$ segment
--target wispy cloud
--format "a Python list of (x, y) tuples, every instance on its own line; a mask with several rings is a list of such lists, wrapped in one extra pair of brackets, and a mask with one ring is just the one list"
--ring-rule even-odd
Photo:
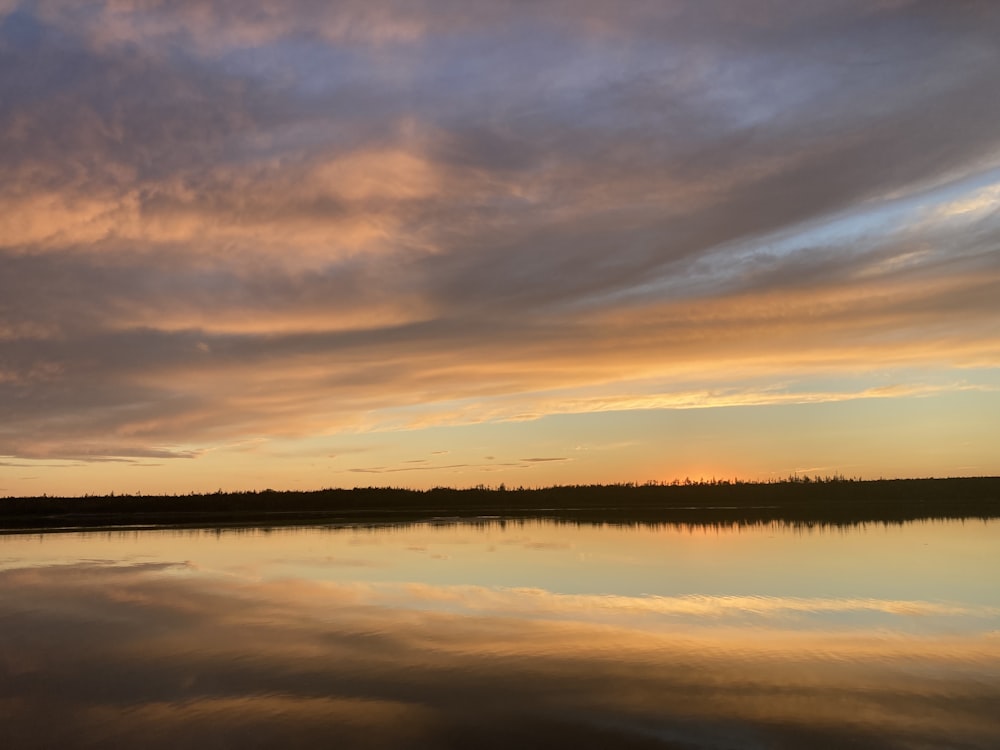
[(531, 459), (521, 459), (522, 463), (512, 462), (492, 462), (488, 464), (474, 463), (463, 463), (440, 465), (434, 464), (422, 465), (413, 465), (417, 462), (409, 461), (404, 462), (400, 465), (390, 466), (358, 467), (347, 470), (353, 473), (384, 474), (416, 471), (447, 472), (466, 469), (494, 469), (498, 467), (524, 467), (524, 463)]
[(470, 464), (461, 463), (457, 464), (426, 466), (385, 466), (363, 467), (352, 468), (348, 470), (355, 473), (383, 474), (416, 471), (444, 471), (457, 469), (470, 468)]
[[(996, 209), (1000, 106), (995, 90), (1000, 12), (988, 4), (635, 3), (623, 8), (607, 2), (345, 2), (80, 3), (47, 0), (0, 6), (0, 169), (0, 453), (24, 459), (172, 458), (244, 440), (514, 419), (583, 411), (819, 402), (930, 393), (917, 382), (890, 390), (769, 392), (754, 385), (764, 379), (827, 378), (864, 369), (1000, 367), (996, 328), (1000, 225)], [(422, 471), (415, 465), (351, 471)]]

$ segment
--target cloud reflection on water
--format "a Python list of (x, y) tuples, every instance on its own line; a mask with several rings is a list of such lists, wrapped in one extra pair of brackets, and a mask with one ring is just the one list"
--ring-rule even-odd
[[(775, 599), (763, 597), (631, 597), (567, 596), (539, 590), (491, 590), (485, 587), (320, 582), (209, 575), (185, 565), (86, 563), (0, 571), (0, 718), (13, 747), (248, 747), (337, 745), (351, 747), (779, 747), (991, 747), (1000, 730), (994, 707), (1000, 703), (1000, 647), (994, 610), (925, 602)], [(852, 628), (819, 618), (810, 628), (787, 622), (788, 613), (825, 613), (870, 609), (903, 624), (919, 616), (954, 619), (959, 628), (914, 634), (902, 628)]]

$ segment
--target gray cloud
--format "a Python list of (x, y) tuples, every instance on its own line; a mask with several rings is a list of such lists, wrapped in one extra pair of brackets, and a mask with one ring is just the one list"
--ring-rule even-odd
[[(919, 221), (855, 232), (850, 239), (820, 231), (828, 222), (868, 221), (908, 198), (935, 204), (999, 167), (998, 8), (989, 3), (633, 3), (624, 9), (601, 2), (272, 3), (146, 3), (142, 9), (48, 1), (0, 9), (0, 208), (0, 454), (23, 457), (106, 458), (194, 455), (176, 445), (207, 444), (239, 435), (308, 434), (319, 425), (356, 425), (381, 410), (605, 383), (625, 373), (689, 364), (713, 347), (722, 354), (780, 357), (789, 349), (844, 350), (876, 340), (900, 341), (898, 358), (915, 358), (921, 331), (934, 324), (944, 361), (991, 348), (986, 324), (995, 317), (997, 209), (958, 221)], [(885, 294), (866, 293), (875, 278)]]
[(384, 466), (351, 468), (349, 471), (355, 473), (365, 473), (376, 474), (395, 473), (415, 471), (442, 470), (448, 470), (466, 468), (470, 468), (470, 464), (461, 463), (441, 466), (404, 466), (388, 467)]
[(525, 468), (523, 464), (533, 459), (521, 459), (522, 463), (506, 462), (493, 462), (489, 464), (477, 464), (463, 463), (444, 465), (413, 465), (415, 461), (404, 461), (402, 466), (394, 466), (356, 467), (348, 470), (353, 473), (384, 474), (417, 471), (448, 471), (458, 469), (489, 469), (501, 467), (512, 467)]

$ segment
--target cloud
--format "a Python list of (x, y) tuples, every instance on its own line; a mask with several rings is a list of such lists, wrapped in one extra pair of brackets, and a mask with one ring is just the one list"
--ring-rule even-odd
[(388, 467), (384, 466), (366, 467), (358, 467), (349, 469), (349, 472), (379, 474), (418, 471), (432, 471), (470, 468), (471, 464), (455, 464), (439, 466), (404, 466)]
[(602, 2), (347, 2), (74, 3), (48, 0), (0, 9), (0, 168), (0, 404), (0, 454), (29, 458), (185, 456), (244, 439), (317, 435), (624, 408), (663, 408), (867, 396), (871, 393), (784, 395), (761, 392), (758, 380), (832, 377), (859, 369), (999, 367), (995, 330), (1000, 220), (994, 212), (1000, 99), (994, 95), (1000, 13), (986, 4), (886, 3), (635, 3), (624, 9)]
[[(403, 461), (402, 465), (392, 466), (357, 467), (347, 470), (354, 473), (384, 474), (417, 471), (450, 471), (468, 469), (492, 469), (500, 467), (514, 467), (519, 466), (523, 468), (523, 463), (503, 462), (499, 463), (493, 462), (486, 464), (461, 463), (445, 465), (413, 465), (422, 462), (416, 461)], [(522, 458), (522, 462), (531, 461)]]

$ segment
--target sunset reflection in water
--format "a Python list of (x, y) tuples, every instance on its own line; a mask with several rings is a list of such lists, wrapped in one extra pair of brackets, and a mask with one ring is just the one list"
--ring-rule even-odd
[(510, 746), (770, 748), (829, 747), (997, 747), (1000, 733), (1000, 523), (975, 521), (807, 530), (784, 527), (578, 526), (537, 522), (229, 532), (149, 532), (1, 537), (0, 552), (0, 721), (9, 747), (506, 747)]

